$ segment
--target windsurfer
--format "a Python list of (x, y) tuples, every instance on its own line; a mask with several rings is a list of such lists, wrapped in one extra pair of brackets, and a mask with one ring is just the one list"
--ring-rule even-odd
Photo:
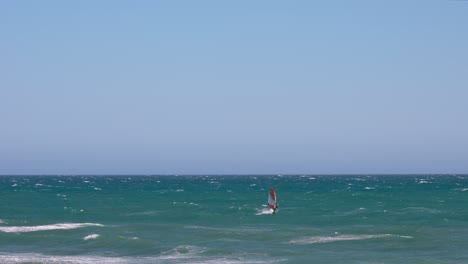
[(271, 187), (269, 193), (268, 201), (269, 207), (273, 210), (273, 214), (275, 214), (278, 207), (277, 199), (276, 197), (276, 193), (274, 189), (274, 188)]

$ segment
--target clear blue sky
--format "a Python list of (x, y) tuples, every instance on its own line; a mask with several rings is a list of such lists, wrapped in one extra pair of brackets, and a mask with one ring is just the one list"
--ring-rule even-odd
[(0, 174), (161, 174), (338, 173), (468, 173), (468, 2), (444, 0), (423, 1), (201, 1), (0, 1)]

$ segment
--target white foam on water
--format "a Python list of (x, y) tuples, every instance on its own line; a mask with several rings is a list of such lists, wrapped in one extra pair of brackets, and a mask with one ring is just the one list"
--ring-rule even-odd
[(0, 263), (4, 264), (29, 263), (44, 263), (59, 264), (63, 263), (68, 264), (85, 264), (102, 263), (106, 264), (121, 263), (130, 263), (123, 258), (112, 257), (92, 256), (54, 256), (31, 253), (15, 254), (13, 255), (0, 253)]
[[(137, 257), (112, 257), (88, 255), (76, 256), (71, 256), (45, 255), (37, 253), (20, 253), (18, 254), (0, 253), (0, 263), (5, 264), (27, 263), (68, 264), (89, 264), (100, 263), (107, 264), (130, 263), (180, 263), (203, 264), (208, 263), (241, 264), (256, 264), (267, 263), (284, 262), (284, 259), (268, 259), (270, 260), (259, 259), (258, 256), (251, 258), (243, 254), (238, 256), (226, 257), (203, 257), (197, 254), (201, 253), (199, 248), (188, 246), (179, 246), (169, 252), (157, 256)], [(186, 250), (190, 252), (178, 252), (181, 250)], [(194, 252), (190, 250), (195, 249)]]
[(256, 214), (254, 215), (266, 215), (273, 214), (273, 210), (269, 208), (267, 209), (261, 209), (257, 210)]
[(150, 257), (138, 259), (142, 262), (147, 261), (150, 263), (179, 263), (202, 264), (207, 264), (211, 263), (222, 264), (220, 263), (229, 264), (249, 264), (272, 263), (272, 260), (266, 260), (258, 259), (258, 255), (253, 258), (250, 258), (244, 254), (238, 256), (226, 257), (205, 257), (201, 255), (209, 249), (206, 248), (187, 245), (180, 245), (168, 251), (164, 252), (159, 256)]
[(348, 235), (326, 236), (317, 236), (307, 237), (299, 239), (289, 241), (288, 243), (291, 244), (319, 244), (336, 242), (345, 241), (353, 241), (373, 239), (383, 238), (390, 237), (396, 237), (408, 239), (413, 238), (414, 237), (408, 236), (397, 235), (389, 234), (378, 234), (376, 235)]
[(58, 224), (47, 225), (31, 226), (0, 226), (0, 232), (13, 233), (35, 232), (38, 231), (61, 230), (65, 230), (74, 229), (92, 226), (96, 226), (103, 227), (104, 225), (97, 223), (62, 223)]
[(86, 240), (97, 239), (100, 235), (98, 234), (92, 234), (90, 235), (86, 236), (82, 239), (84, 240)]
[(198, 255), (206, 251), (204, 248), (187, 245), (181, 245), (174, 248), (164, 252), (159, 256), (157, 258), (161, 260), (166, 260), (185, 259), (192, 259)]

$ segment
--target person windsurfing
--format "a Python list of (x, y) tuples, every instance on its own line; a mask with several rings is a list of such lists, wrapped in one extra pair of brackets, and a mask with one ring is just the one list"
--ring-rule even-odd
[(275, 189), (271, 187), (269, 192), (268, 203), (269, 207), (273, 210), (273, 214), (275, 214), (278, 207), (277, 199)]

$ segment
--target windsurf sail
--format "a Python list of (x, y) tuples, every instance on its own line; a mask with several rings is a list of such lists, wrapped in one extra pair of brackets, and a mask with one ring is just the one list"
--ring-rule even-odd
[(276, 193), (274, 188), (270, 188), (268, 199), (268, 204), (271, 209), (276, 210), (277, 206), (277, 200)]

